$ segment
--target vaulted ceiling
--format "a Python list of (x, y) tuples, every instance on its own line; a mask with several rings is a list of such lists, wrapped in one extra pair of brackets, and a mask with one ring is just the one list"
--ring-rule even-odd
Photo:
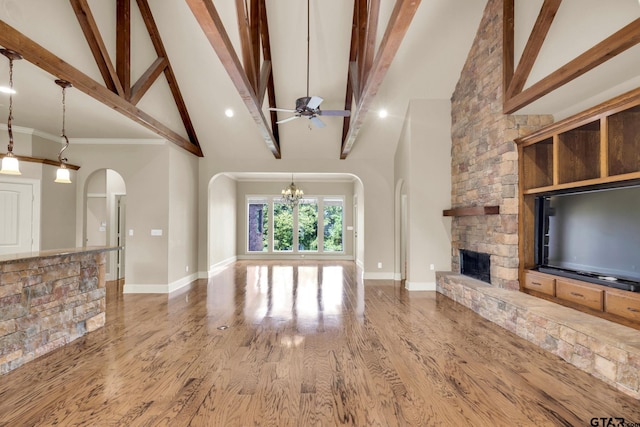
[[(60, 88), (53, 83), (56, 77), (71, 81), (75, 89), (67, 92), (67, 132), (73, 142), (149, 142), (163, 138), (197, 155), (214, 156), (342, 158), (392, 155), (410, 99), (422, 98), (449, 99), (479, 25), (486, 0), (308, 0), (285, 0), (0, 0), (0, 46), (18, 51), (26, 59), (15, 63), (14, 125), (59, 135), (61, 117)], [(516, 0), (513, 10), (514, 33), (510, 43), (515, 68), (504, 76), (515, 80), (509, 89), (505, 111), (567, 115), (582, 104), (639, 86), (638, 3), (634, 0), (616, 0), (606, 7), (596, 0)], [(276, 125), (290, 114), (269, 112), (269, 107), (294, 108), (296, 99), (306, 95), (308, 78), (310, 94), (323, 97), (322, 109), (350, 109), (352, 117), (321, 117), (327, 126), (318, 130), (305, 118)], [(578, 71), (596, 63), (594, 57), (614, 57), (601, 71), (582, 75)], [(608, 37), (616, 38), (568, 68), (567, 58), (575, 58)], [(546, 88), (555, 85), (551, 94), (536, 90), (535, 84), (556, 73)], [(6, 94), (0, 98), (0, 117), (6, 116)], [(383, 121), (374, 113), (383, 107), (391, 114)], [(7, 69), (0, 64), (0, 85), (7, 81)], [(233, 109), (234, 117), (225, 117), (224, 110)]]

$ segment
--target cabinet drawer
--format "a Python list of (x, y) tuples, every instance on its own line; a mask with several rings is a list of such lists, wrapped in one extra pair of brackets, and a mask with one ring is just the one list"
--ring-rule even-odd
[(547, 276), (532, 272), (525, 272), (525, 280), (524, 287), (527, 289), (532, 290), (553, 296), (555, 295), (555, 279)]
[(598, 310), (602, 311), (604, 306), (604, 290), (595, 287), (585, 283), (563, 279), (556, 279), (556, 296), (561, 299), (575, 303)]
[(637, 321), (640, 321), (640, 294), (636, 293), (631, 293), (627, 294), (622, 292), (607, 291), (605, 295), (605, 308), (606, 312)]

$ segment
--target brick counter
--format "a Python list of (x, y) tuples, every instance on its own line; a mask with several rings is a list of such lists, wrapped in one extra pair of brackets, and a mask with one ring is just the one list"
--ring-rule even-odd
[(105, 325), (105, 268), (106, 252), (118, 248), (79, 248), (75, 249), (0, 256), (0, 375), (10, 371), (33, 359), (62, 346)]

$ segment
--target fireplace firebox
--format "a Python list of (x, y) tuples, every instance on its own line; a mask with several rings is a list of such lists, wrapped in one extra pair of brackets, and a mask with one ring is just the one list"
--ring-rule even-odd
[(460, 269), (461, 274), (486, 282), (491, 284), (490, 269), (490, 255), (488, 254), (462, 249), (459, 250), (460, 259)]

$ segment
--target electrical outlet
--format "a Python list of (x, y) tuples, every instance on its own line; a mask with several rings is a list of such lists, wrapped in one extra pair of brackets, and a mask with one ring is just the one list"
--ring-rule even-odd
[(380, 269), (382, 269), (382, 262), (378, 262), (377, 264), (377, 268)]
[(188, 272), (189, 272), (189, 268), (188, 264), (185, 268), (185, 271)]
[(434, 264), (430, 264), (430, 269), (431, 271), (435, 270), (435, 268)]

